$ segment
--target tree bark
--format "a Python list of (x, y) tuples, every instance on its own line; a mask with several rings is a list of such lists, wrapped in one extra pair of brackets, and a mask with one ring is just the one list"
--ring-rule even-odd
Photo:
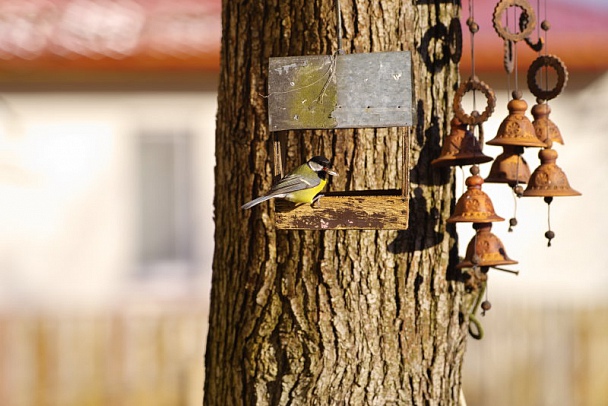
[[(451, 117), (451, 103), (458, 80), (457, 65), (450, 57), (445, 30), (460, 12), (459, 5), (444, 1), (342, 0), (343, 47), (347, 53), (411, 50), (417, 121), (410, 140), (411, 184), (409, 229), (405, 231), (285, 231), (275, 229), (273, 201), (244, 212), (240, 205), (270, 189), (273, 179), (272, 155), (274, 135), (269, 132), (266, 99), (269, 56), (333, 54), (337, 49), (334, 0), (290, 0), (246, 1), (230, 0), (223, 3), (223, 33), (216, 137), (215, 242), (209, 331), (206, 358), (205, 405), (324, 405), (457, 404), (461, 385), (461, 366), (465, 349), (464, 286), (448, 269), (455, 256), (455, 233), (445, 223), (453, 204), (451, 172), (431, 170), (430, 161), (439, 154), (441, 139)], [(286, 166), (289, 170), (314, 155), (330, 156), (341, 176), (331, 179), (330, 190), (400, 189), (404, 128), (321, 131), (293, 131), (286, 134)]]

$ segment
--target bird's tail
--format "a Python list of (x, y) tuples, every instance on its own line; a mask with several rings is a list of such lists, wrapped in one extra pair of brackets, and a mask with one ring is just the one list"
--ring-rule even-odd
[(241, 206), (242, 209), (248, 209), (262, 202), (270, 199), (275, 196), (271, 195), (265, 195), (267, 196), (262, 196), (248, 202)]

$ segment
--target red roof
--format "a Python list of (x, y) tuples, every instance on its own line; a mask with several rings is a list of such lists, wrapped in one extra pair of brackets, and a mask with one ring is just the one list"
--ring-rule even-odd
[(11, 70), (23, 68), (132, 69), (217, 69), (219, 65), (219, 50), (221, 34), (221, 0), (0, 0), (0, 69)]
[[(564, 62), (569, 70), (608, 70), (608, 7), (595, 5), (588, 1), (572, 0), (562, 0), (540, 1), (540, 12), (536, 9), (538, 1), (527, 0), (536, 12), (537, 28), (545, 18), (551, 27), (547, 33), (547, 53), (556, 55)], [(475, 12), (475, 21), (480, 25), (480, 30), (475, 36), (476, 69), (497, 71), (503, 69), (504, 42), (494, 31), (492, 17), (497, 1), (478, 0), (474, 2)], [(464, 0), (462, 4), (463, 54), (461, 62), (461, 71), (470, 69), (471, 64), (470, 51), (470, 34), (465, 22), (469, 15), (469, 0)], [(517, 46), (520, 69), (528, 66), (539, 55), (521, 40)], [(539, 31), (544, 38), (544, 31), (535, 29), (531, 36), (533, 41), (537, 40)], [(504, 13), (511, 13), (517, 8), (512, 7)], [(547, 8), (545, 13), (545, 3)]]
[[(103, 69), (112, 70), (218, 70), (221, 33), (221, 0), (0, 0), (0, 72), (29, 69), (71, 70)], [(608, 70), (608, 7), (593, 6), (577, 0), (542, 0), (538, 25), (544, 18), (544, 3), (548, 6), (546, 14), (552, 28), (548, 32), (548, 52), (555, 54), (564, 61), (569, 70)], [(476, 65), (477, 70), (503, 70), (503, 42), (492, 28), (492, 14), (497, 0), (476, 0), (475, 5), (475, 19), (482, 29), (475, 35)], [(463, 52), (460, 69), (464, 72), (470, 69), (470, 53), (469, 34), (465, 22), (468, 16), (468, 0), (462, 2)], [(518, 46), (519, 67), (526, 66), (538, 55), (521, 42)], [(535, 7), (538, 2), (528, 0)], [(537, 38), (537, 30), (531, 36)]]

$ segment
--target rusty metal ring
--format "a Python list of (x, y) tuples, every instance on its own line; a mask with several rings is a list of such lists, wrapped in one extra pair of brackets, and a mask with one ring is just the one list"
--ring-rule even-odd
[[(518, 41), (522, 40), (529, 36), (534, 30), (536, 23), (536, 16), (533, 9), (526, 0), (501, 0), (495, 7), (493, 15), (493, 25), (496, 32), (499, 36), (505, 40)], [(522, 27), (520, 26), (520, 33), (512, 33), (502, 25), (502, 14), (510, 7), (519, 7), (527, 16), (526, 26)]]
[[(493, 90), (486, 84), (475, 76), (468, 79), (466, 82), (462, 83), (456, 92), (453, 103), (453, 108), (455, 115), (462, 123), (470, 125), (476, 125), (488, 120), (495, 108), (496, 100)], [(485, 110), (480, 115), (474, 114), (469, 115), (465, 113), (462, 107), (462, 99), (467, 92), (473, 90), (478, 90), (483, 93), (487, 100), (487, 104)]]
[[(564, 88), (568, 79), (568, 73), (565, 64), (557, 57), (553, 55), (542, 55), (535, 59), (530, 66), (527, 73), (527, 83), (530, 91), (539, 99), (546, 100), (550, 100), (558, 96)], [(554, 88), (549, 90), (545, 90), (540, 87), (537, 81), (537, 72), (543, 67), (550, 67), (554, 69), (557, 75), (557, 82)]]

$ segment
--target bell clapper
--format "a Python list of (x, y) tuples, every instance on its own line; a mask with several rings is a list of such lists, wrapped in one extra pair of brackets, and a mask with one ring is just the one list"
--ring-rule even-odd
[(551, 230), (550, 217), (550, 209), (553, 198), (552, 196), (548, 196), (544, 197), (544, 200), (547, 204), (548, 210), (547, 215), (548, 213), (548, 219), (547, 217), (548, 223), (548, 229), (545, 233), (545, 239), (546, 237), (548, 241), (547, 243), (547, 247), (551, 247), (551, 240), (555, 237), (555, 233)]

